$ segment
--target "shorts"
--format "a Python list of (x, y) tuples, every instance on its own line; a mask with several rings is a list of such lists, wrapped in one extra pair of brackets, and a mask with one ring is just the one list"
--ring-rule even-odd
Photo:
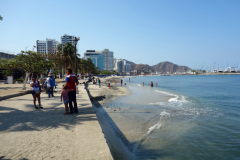
[(69, 99), (67, 99), (63, 101), (64, 104), (69, 102)]
[(35, 91), (33, 90), (31, 91), (32, 95), (36, 95)]
[(32, 95), (36, 95), (40, 93), (40, 90), (36, 90), (36, 91), (33, 90), (31, 91)]

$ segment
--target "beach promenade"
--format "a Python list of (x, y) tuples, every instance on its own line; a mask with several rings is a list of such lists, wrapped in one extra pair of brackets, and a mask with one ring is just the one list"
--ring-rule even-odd
[[(0, 101), (0, 159), (105, 159), (103, 160), (113, 159), (103, 134), (94, 110), (90, 101), (84, 85), (80, 84), (79, 87), (79, 94), (77, 94), (77, 101), (79, 110), (79, 114), (67, 115), (63, 115), (64, 111), (64, 106), (60, 99), (60, 93), (55, 93), (55, 97), (48, 98), (46, 93), (41, 93), (41, 101), (43, 109), (35, 109), (33, 105), (33, 99), (31, 94), (28, 94), (7, 99)], [(59, 83), (57, 88), (60, 89), (63, 84)], [(2, 93), (4, 85), (0, 85), (0, 89)], [(10, 88), (5, 88), (6, 90)]]

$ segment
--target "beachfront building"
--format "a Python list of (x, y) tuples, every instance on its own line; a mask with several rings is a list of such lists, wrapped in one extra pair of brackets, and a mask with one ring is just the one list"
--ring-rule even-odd
[(128, 62), (124, 59), (122, 62), (122, 73), (125, 75), (130, 75), (131, 67), (130, 63), (129, 65)]
[(114, 59), (114, 70), (115, 70), (120, 74), (125, 74), (123, 75), (127, 74), (130, 74), (131, 70), (131, 66), (127, 61), (127, 60), (119, 58), (120, 59)]
[(124, 59), (122, 62), (122, 72), (127, 73), (125, 72), (130, 72), (131, 70), (131, 65)]
[(103, 59), (103, 70), (112, 71), (113, 71), (114, 67), (114, 61), (113, 52), (108, 50), (109, 49), (105, 49), (102, 51)]
[(0, 58), (11, 59), (17, 57), (17, 55), (12, 54), (0, 51)]
[(104, 64), (103, 66), (103, 58), (104, 60), (102, 53), (96, 50), (86, 50), (86, 52), (84, 54), (84, 59), (88, 60), (86, 59), (90, 58), (95, 66), (96, 67), (97, 67), (101, 70), (103, 70), (104, 66), (103, 68)]
[(59, 42), (54, 39), (47, 39), (46, 37), (46, 41), (42, 40), (37, 40), (36, 43), (37, 48), (37, 52), (42, 53), (52, 54), (56, 52), (57, 46), (59, 43)]
[(73, 39), (74, 41), (74, 36), (66, 34), (65, 33), (62, 37), (61, 35), (61, 44), (63, 45), (69, 42), (70, 43), (74, 46), (74, 42)]
[(123, 72), (122, 71), (122, 59), (120, 58), (116, 59), (115, 57), (114, 62), (114, 70), (118, 72), (119, 73)]

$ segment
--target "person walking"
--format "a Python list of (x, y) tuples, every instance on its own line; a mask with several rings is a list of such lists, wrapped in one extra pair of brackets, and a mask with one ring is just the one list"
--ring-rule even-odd
[(107, 85), (108, 83), (108, 87), (110, 90), (110, 81), (108, 79)]
[(49, 99), (51, 94), (53, 98), (54, 97), (53, 92), (53, 87), (55, 86), (56, 89), (55, 79), (51, 77), (53, 76), (51, 74), (47, 75), (49, 76), (46, 80), (47, 85), (48, 97), (49, 97)]
[(51, 94), (53, 98), (54, 97), (53, 92), (54, 89), (53, 88), (54, 86), (56, 90), (56, 87), (55, 80), (52, 75), (50, 77), (51, 90)]
[(98, 79), (99, 89), (101, 86), (101, 82), (99, 77)]
[(47, 76), (50, 76), (46, 79), (45, 83), (47, 84), (47, 88), (48, 98), (50, 98), (51, 88), (50, 75)]
[[(79, 83), (77, 78), (76, 75), (72, 74), (72, 70), (71, 69), (67, 69), (67, 75), (65, 84), (70, 91), (68, 92), (69, 100), (70, 114), (71, 114), (75, 113), (73, 112), (78, 113), (78, 109), (76, 99), (76, 87)], [(73, 109), (73, 104), (71, 103), (74, 103), (74, 107)]]
[(121, 87), (122, 85), (123, 80), (121, 78)]
[(37, 108), (38, 110), (38, 107), (36, 107), (36, 97), (38, 100), (39, 108), (40, 109), (44, 108), (42, 106), (41, 108), (40, 93), (40, 85), (38, 80), (37, 82), (35, 77), (33, 77), (32, 80), (32, 82), (30, 82), (30, 86), (32, 87), (32, 91), (31, 91), (33, 98), (33, 102), (36, 110)]

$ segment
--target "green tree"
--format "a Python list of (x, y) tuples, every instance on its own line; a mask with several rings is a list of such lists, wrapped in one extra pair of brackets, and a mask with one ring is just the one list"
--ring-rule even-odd
[(87, 68), (87, 72), (90, 73), (91, 73), (95, 70), (95, 66), (90, 58), (88, 58), (86, 62)]
[(196, 73), (196, 70), (191, 70), (191, 72)]
[(0, 14), (0, 20), (3, 20), (3, 18)]
[(42, 74), (46, 73), (46, 71), (50, 69), (50, 68), (54, 66), (54, 64), (52, 61), (48, 60), (48, 55), (44, 53), (37, 53), (33, 51), (29, 51), (23, 52), (22, 50), (22, 54), (21, 54), (17, 57), (16, 57), (18, 68), (24, 71), (25, 71), (26, 75), (23, 86), (23, 89), (26, 89), (26, 83), (27, 79), (31, 73), (38, 72), (36, 73)]
[(112, 74), (112, 72), (104, 70), (99, 73), (101, 74)]
[(206, 70), (202, 70), (202, 73), (206, 73)]
[(101, 70), (97, 67), (95, 67), (94, 71), (91, 73), (98, 75), (100, 74)]
[(2, 69), (6, 69), (4, 70), (3, 70), (3, 74), (6, 76), (13, 76), (13, 72), (20, 67), (18, 66), (16, 58), (12, 59), (7, 59), (3, 58), (1, 59), (0, 60), (0, 68)]
[(113, 70), (112, 74), (118, 74), (118, 72), (114, 70)]

